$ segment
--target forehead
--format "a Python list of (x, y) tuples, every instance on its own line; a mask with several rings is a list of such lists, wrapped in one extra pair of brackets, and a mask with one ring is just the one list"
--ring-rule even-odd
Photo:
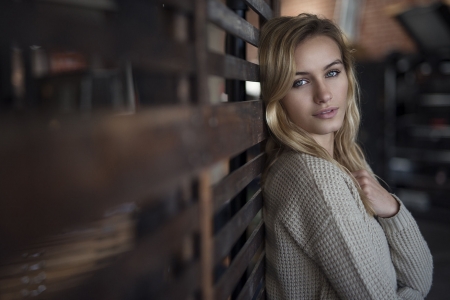
[(320, 35), (307, 38), (298, 45), (295, 50), (294, 55), (297, 71), (306, 71), (313, 70), (317, 68), (321, 69), (325, 66), (337, 59), (342, 59), (341, 52), (338, 45), (334, 40), (326, 36)]

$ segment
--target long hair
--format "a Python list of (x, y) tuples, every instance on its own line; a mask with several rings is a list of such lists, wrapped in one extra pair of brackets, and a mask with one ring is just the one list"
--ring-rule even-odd
[[(270, 168), (284, 150), (290, 149), (297, 152), (304, 153), (330, 161), (350, 176), (354, 182), (357, 188), (367, 212), (373, 216), (374, 212), (367, 198), (363, 193), (359, 184), (351, 173), (357, 170), (365, 169), (372, 173), (367, 167), (366, 161), (363, 153), (356, 141), (360, 122), (360, 114), (358, 106), (359, 100), (359, 87), (355, 75), (353, 57), (342, 32), (332, 21), (319, 18), (314, 15), (304, 13), (294, 17), (280, 17), (272, 19), (265, 24), (261, 31), (259, 53), (260, 72), (262, 96), (266, 110), (266, 120), (270, 133), (266, 146), (267, 162), (263, 176), (263, 187)], [(280, 102), (292, 87), (292, 83), (295, 76), (296, 68), (294, 54), (296, 48), (302, 41), (313, 36), (326, 36), (335, 41), (340, 50), (348, 81), (347, 106), (342, 127), (335, 133), (333, 157), (327, 150), (321, 146), (304, 130), (291, 121)]]

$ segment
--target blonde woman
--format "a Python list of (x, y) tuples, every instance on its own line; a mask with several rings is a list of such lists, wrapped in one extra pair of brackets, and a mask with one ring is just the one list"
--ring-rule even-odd
[(264, 216), (266, 224), (266, 286), (268, 299), (423, 299), (430, 289), (432, 278), (432, 256), (412, 216), (399, 199), (385, 190), (374, 177), (356, 140), (360, 119), (358, 108), (358, 87), (353, 68), (352, 57), (341, 32), (331, 21), (307, 14), (302, 14), (296, 17), (280, 17), (267, 22), (262, 29), (259, 54), (261, 75), (262, 95), (266, 108), (266, 119), (271, 135), (267, 145), (268, 162), (263, 176)]

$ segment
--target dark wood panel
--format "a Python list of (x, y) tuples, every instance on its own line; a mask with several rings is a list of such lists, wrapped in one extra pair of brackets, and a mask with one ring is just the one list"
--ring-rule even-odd
[(193, 262), (183, 273), (181, 278), (177, 278), (174, 282), (171, 282), (161, 289), (160, 293), (154, 297), (150, 295), (149, 299), (172, 300), (177, 300), (189, 298), (194, 292), (200, 288), (200, 262)]
[(248, 300), (253, 299), (254, 295), (258, 288), (262, 280), (263, 285), (264, 287), (265, 279), (264, 281), (265, 263), (265, 251), (263, 251), (259, 259), (252, 272), (239, 295), (237, 299), (238, 300)]
[(182, 10), (186, 12), (193, 12), (194, 8), (194, 1), (196, 0), (152, 0), (154, 1), (160, 5), (166, 7), (174, 8)]
[(259, 43), (259, 31), (255, 27), (245, 20), (236, 15), (235, 13), (220, 2), (216, 0), (207, 0), (208, 8), (208, 12), (207, 10), (209, 20), (229, 33), (244, 40), (249, 43), (257, 47), (258, 47)]
[(218, 183), (213, 187), (214, 201), (214, 210), (217, 212), (223, 205), (227, 203), (234, 197), (244, 188), (256, 177), (262, 172), (264, 166), (265, 158), (265, 154), (261, 153), (256, 157), (237, 170), (227, 176)]
[(234, 79), (246, 81), (259, 81), (259, 66), (242, 59), (240, 59), (230, 55), (224, 55), (210, 52), (208, 55), (208, 68), (209, 74), (224, 77), (228, 79)]
[[(121, 63), (125, 60), (131, 61), (134, 66), (158, 71), (173, 72), (193, 72), (195, 67), (194, 45), (190, 43), (175, 42), (168, 32), (170, 18), (173, 14), (157, 7), (152, 1), (108, 1), (42, 0), (34, 4), (30, 1), (13, 5), (7, 8), (8, 14), (14, 16), (11, 20), (11, 38), (17, 41), (18, 46), (40, 45), (45, 51), (54, 49), (75, 51), (87, 57), (94, 55), (104, 61)], [(173, 0), (169, 3), (178, 3), (179, 8), (192, 8), (192, 0), (186, 2)], [(114, 8), (114, 12), (106, 13), (100, 9)]]
[(162, 73), (193, 73), (195, 69), (195, 65), (194, 44), (176, 42), (168, 40), (161, 40), (157, 42), (149, 37), (149, 39), (135, 40), (133, 43), (133, 50), (127, 51), (126, 56), (132, 64), (133, 68), (148, 71), (154, 71)]
[(207, 49), (207, 5), (206, 0), (195, 0), (195, 19), (194, 23), (195, 31), (195, 52), (196, 68), (196, 96), (197, 104), (206, 104), (210, 103), (209, 94), (208, 73), (207, 62), (208, 58)]
[(245, 1), (255, 12), (266, 20), (270, 20), (273, 16), (273, 13), (269, 5), (263, 0), (245, 0)]
[(110, 10), (112, 11), (117, 10), (117, 4), (112, 0), (39, 0), (35, 2), (44, 2), (63, 5), (79, 7), (83, 8), (92, 9)]
[(225, 273), (220, 279), (215, 288), (215, 299), (220, 300), (224, 300), (228, 298), (231, 294), (234, 288), (239, 280), (246, 269), (251, 259), (255, 254), (260, 246), (263, 244), (264, 238), (264, 226), (262, 220), (259, 224), (238, 254), (232, 262), (230, 266)]
[(199, 209), (198, 204), (194, 204), (172, 219), (166, 222), (163, 226), (147, 237), (143, 238), (141, 242), (139, 242), (136, 249), (131, 252), (137, 255), (141, 255), (141, 258), (145, 257), (145, 261), (142, 266), (137, 267), (138, 259), (130, 257), (128, 262), (121, 267), (125, 268), (132, 267), (142, 271), (149, 272), (152, 270), (158, 270), (169, 264), (175, 250), (179, 249), (183, 241), (183, 238), (199, 230), (199, 225), (198, 221), (199, 217)]
[(255, 194), (227, 224), (216, 236), (215, 239), (214, 250), (215, 248), (214, 260), (214, 264), (216, 264), (222, 260), (230, 251), (233, 246), (239, 237), (240, 237), (257, 213), (262, 207), (262, 197), (261, 190), (258, 190)]
[(260, 100), (240, 103), (228, 103), (220, 105), (195, 107), (185, 106), (159, 108), (129, 116), (116, 116), (108, 115), (89, 118), (72, 117), (44, 118), (37, 120), (33, 118), (10, 120), (4, 116), (0, 122), (0, 208), (0, 235), (3, 242), (0, 249), (8, 247), (21, 239), (25, 241), (35, 236), (42, 235), (69, 225), (101, 218), (106, 210), (116, 205), (132, 202), (147, 202), (169, 190), (173, 189), (180, 180), (190, 177), (201, 169), (230, 156), (236, 155), (249, 147), (262, 141), (266, 136), (263, 120), (263, 106)]
[[(183, 237), (190, 233), (199, 229), (198, 219), (199, 217), (198, 205), (193, 205), (150, 236), (142, 239), (134, 249), (124, 254), (111, 265), (97, 272), (89, 281), (69, 292), (64, 291), (60, 297), (55, 297), (55, 299), (95, 299), (114, 300), (125, 299), (133, 292), (133, 288), (150, 274), (169, 266), (174, 255), (174, 251), (180, 247), (183, 241)], [(198, 267), (194, 264), (192, 267), (187, 269), (188, 274), (194, 275), (198, 274)], [(198, 277), (191, 283), (199, 282)], [(182, 281), (179, 286), (186, 284)], [(148, 293), (153, 291), (143, 290)]]

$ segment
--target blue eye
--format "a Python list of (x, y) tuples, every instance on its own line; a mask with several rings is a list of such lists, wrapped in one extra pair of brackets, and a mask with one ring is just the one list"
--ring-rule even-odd
[(339, 76), (337, 75), (341, 72), (338, 70), (332, 70), (328, 72), (325, 77), (327, 78), (330, 77), (334, 77)]
[(307, 82), (308, 81), (304, 79), (301, 79), (294, 81), (293, 87), (299, 87), (305, 85)]

